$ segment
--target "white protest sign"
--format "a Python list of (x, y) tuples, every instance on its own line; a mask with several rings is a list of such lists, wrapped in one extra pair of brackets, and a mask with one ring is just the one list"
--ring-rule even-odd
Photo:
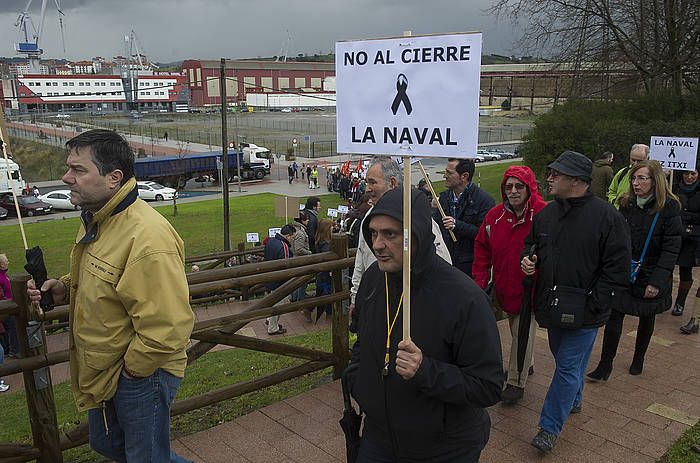
[(477, 150), (479, 113), (480, 66), (482, 34), (470, 33), (336, 43), (337, 152), (427, 156), (432, 157), (474, 157)]
[(281, 232), (281, 228), (269, 228), (268, 232), (268, 236), (270, 237), (274, 237), (276, 234)]
[(663, 168), (681, 170), (694, 170), (696, 166), (696, 162), (698, 149), (698, 138), (668, 137), (652, 136), (650, 144), (650, 159), (658, 161)]
[(299, 204), (299, 210), (302, 211), (305, 209), (305, 204)]
[(259, 238), (259, 234), (257, 233), (246, 233), (246, 241), (249, 243), (256, 243), (260, 241)]
[(327, 212), (327, 216), (329, 217), (333, 217), (334, 218), (338, 216), (338, 209), (328, 208)]
[(343, 214), (347, 214), (349, 211), (349, 209), (347, 205), (338, 205), (337, 210), (339, 213)]

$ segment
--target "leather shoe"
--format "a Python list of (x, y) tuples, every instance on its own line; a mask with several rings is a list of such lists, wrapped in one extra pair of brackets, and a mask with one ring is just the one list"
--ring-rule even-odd
[(641, 361), (633, 360), (633, 361), (629, 368), (629, 374), (635, 376), (640, 375), (643, 371), (643, 361)]
[(678, 303), (676, 303), (673, 308), (671, 312), (672, 315), (675, 316), (680, 316), (683, 314), (684, 310), (684, 306)]
[(580, 403), (578, 404), (574, 404), (570, 411), (570, 414), (577, 414), (582, 412), (582, 404)]
[(523, 397), (524, 393), (524, 389), (513, 385), (507, 385), (505, 389), (502, 393), (502, 401), (504, 405), (514, 405)]
[(680, 327), (680, 331), (684, 334), (694, 334), (699, 332), (700, 324), (697, 319), (693, 318), (691, 318), (686, 325)]

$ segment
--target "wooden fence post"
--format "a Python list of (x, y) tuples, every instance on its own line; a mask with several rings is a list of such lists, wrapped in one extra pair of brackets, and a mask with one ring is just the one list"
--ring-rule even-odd
[[(34, 370), (24, 370), (23, 377), (30, 422), (33, 439), (33, 445), (39, 449), (38, 463), (63, 463), (52, 383), (49, 367), (45, 367)], [(13, 275), (11, 282), (13, 299), (19, 307), (19, 313), (17, 317), (17, 333), (20, 346), (20, 352), (23, 358), (37, 356), (46, 357), (47, 353), (46, 339), (42, 324), (31, 319), (30, 312), (31, 308), (26, 295), (26, 283), (30, 278), (29, 274)]]
[[(333, 370), (333, 375), (334, 379), (339, 379), (349, 362), (350, 358), (349, 343), (348, 318), (348, 314), (343, 308), (342, 302), (335, 302), (333, 306), (332, 331), (332, 345), (335, 362)], [(338, 255), (338, 259), (348, 258), (348, 241), (347, 234), (333, 234), (331, 242), (331, 251)], [(339, 269), (332, 272), (333, 291), (338, 292), (343, 291), (343, 270)]]

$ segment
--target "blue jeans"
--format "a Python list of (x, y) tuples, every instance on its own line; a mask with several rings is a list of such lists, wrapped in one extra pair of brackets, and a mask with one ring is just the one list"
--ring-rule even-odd
[(290, 301), (291, 300), (293, 302), (300, 301), (304, 300), (306, 296), (306, 291), (307, 285), (303, 285), (303, 286), (292, 292)]
[(103, 404), (105, 408), (91, 409), (88, 414), (90, 446), (103, 456), (121, 463), (144, 462), (170, 462), (183, 463), (187, 461), (170, 450), (170, 406), (176, 394), (181, 380), (159, 368), (149, 377), (138, 379), (130, 379), (120, 375), (116, 392), (113, 398)]
[(582, 401), (584, 375), (598, 330), (598, 328), (592, 328), (573, 330), (550, 328), (548, 332), (549, 346), (555, 360), (556, 368), (542, 408), (539, 427), (558, 436), (574, 405), (580, 405)]
[(17, 330), (17, 324), (15, 316), (11, 316), (2, 321), (5, 328), (5, 334), (7, 341), (7, 354), (19, 355), (19, 344)]

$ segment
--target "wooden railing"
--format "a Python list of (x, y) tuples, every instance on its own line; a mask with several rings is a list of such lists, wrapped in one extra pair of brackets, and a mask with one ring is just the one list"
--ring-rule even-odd
[[(333, 367), (333, 378), (339, 378), (349, 360), (348, 317), (340, 303), (350, 298), (347, 282), (343, 280), (342, 271), (353, 266), (355, 258), (349, 257), (346, 235), (333, 235), (331, 252), (287, 259), (241, 265), (187, 274), (190, 293), (193, 297), (207, 295), (212, 300), (230, 297), (226, 292), (277, 281), (285, 281), (280, 287), (262, 297), (234, 307), (230, 314), (219, 318), (196, 322), (191, 338), (193, 342), (187, 352), (189, 365), (219, 344), (303, 359), (303, 363), (277, 371), (269, 375), (227, 386), (173, 403), (172, 415), (178, 415), (271, 386), (316, 371)], [(26, 283), (30, 278), (26, 274), (12, 277), (13, 301), (0, 301), (0, 319), (12, 315), (16, 316), (22, 358), (0, 366), (0, 377), (18, 373), (23, 373), (28, 411), (33, 441), (32, 445), (0, 442), (0, 463), (22, 462), (34, 459), (41, 463), (59, 463), (63, 462), (62, 451), (88, 443), (88, 423), (82, 423), (67, 432), (60, 431), (57, 424), (52, 381), (49, 367), (69, 361), (68, 351), (47, 352), (44, 323), (67, 317), (69, 307), (63, 306), (39, 316), (26, 299)], [(294, 312), (326, 304), (333, 304), (332, 327), (332, 352), (325, 351), (254, 338), (235, 333), (251, 321), (271, 316)], [(331, 294), (283, 304), (277, 304), (295, 290), (312, 281), (319, 271), (330, 271), (332, 276), (333, 290)]]

